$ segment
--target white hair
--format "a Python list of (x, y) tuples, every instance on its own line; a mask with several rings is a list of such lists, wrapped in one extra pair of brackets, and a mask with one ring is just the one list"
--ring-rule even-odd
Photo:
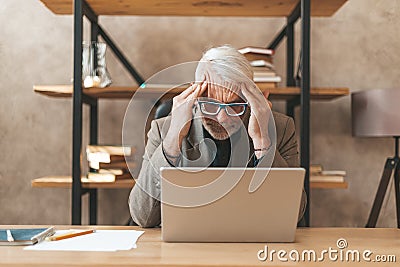
[(222, 45), (224, 46), (215, 47), (210, 49), (205, 52), (200, 60), (196, 69), (195, 76), (195, 81), (204, 81), (206, 74), (212, 77), (214, 81), (224, 81), (232, 84), (241, 83), (248, 83), (253, 80), (253, 73), (252, 68), (248, 60), (236, 49), (230, 45)]

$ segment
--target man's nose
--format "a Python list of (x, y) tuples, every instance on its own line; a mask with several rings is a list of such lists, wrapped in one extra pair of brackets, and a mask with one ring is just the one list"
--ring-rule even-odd
[(228, 122), (230, 119), (229, 115), (226, 113), (226, 109), (221, 109), (217, 116), (218, 123), (219, 121), (222, 124)]

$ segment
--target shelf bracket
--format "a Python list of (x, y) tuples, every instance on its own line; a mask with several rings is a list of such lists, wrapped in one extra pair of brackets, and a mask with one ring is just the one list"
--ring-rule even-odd
[(95, 22), (97, 25), (98, 18), (97, 14), (96, 14), (86, 1), (87, 0), (82, 0), (82, 5), (83, 13), (91, 22)]

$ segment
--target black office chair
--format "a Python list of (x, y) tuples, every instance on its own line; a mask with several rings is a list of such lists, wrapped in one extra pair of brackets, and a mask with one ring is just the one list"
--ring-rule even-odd
[(155, 112), (154, 119), (157, 119), (168, 116), (172, 109), (172, 105), (173, 103), (172, 99), (170, 99), (168, 100), (163, 102), (157, 107)]

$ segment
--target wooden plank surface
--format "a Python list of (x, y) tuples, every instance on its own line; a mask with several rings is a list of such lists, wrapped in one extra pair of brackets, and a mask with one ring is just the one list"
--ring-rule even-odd
[[(69, 176), (47, 176), (42, 178), (33, 179), (31, 183), (32, 187), (39, 188), (71, 188), (72, 182), (72, 178)], [(87, 178), (82, 177), (82, 188), (102, 188), (106, 189), (121, 188), (132, 188), (136, 182), (132, 179), (128, 179), (118, 180), (113, 183), (106, 183), (89, 182)], [(342, 183), (322, 182), (311, 182), (310, 185), (311, 188), (332, 189), (344, 189), (348, 188), (347, 182)]]
[[(210, 1), (190, 0), (171, 1), (173, 0), (86, 0), (97, 15), (138, 15), (161, 16), (217, 16), (262, 17), (275, 17), (288, 16), (292, 11), (298, 2), (298, 0), (229, 0)], [(331, 16), (348, 0), (311, 0), (311, 16)], [(46, 7), (56, 14), (72, 14), (73, 9), (72, 0), (40, 0)]]
[(347, 189), (348, 187), (348, 183), (346, 182), (310, 182), (310, 188), (315, 189)]
[[(42, 178), (33, 179), (31, 182), (31, 186), (37, 188), (71, 188), (72, 182), (72, 177), (68, 176), (47, 176)], [(82, 187), (88, 189), (92, 188), (105, 189), (131, 188), (135, 185), (135, 179), (124, 179), (118, 180), (114, 182), (93, 182), (82, 176), (81, 182), (82, 180)]]
[[(379, 262), (372, 262), (380, 255), (394, 255), (399, 262), (400, 252), (400, 230), (393, 228), (303, 228), (296, 229), (295, 243), (167, 243), (161, 241), (161, 228), (152, 229), (124, 226), (55, 226), (56, 230), (79, 229), (118, 230), (142, 230), (146, 232), (137, 240), (137, 248), (125, 251), (105, 252), (49, 251), (26, 251), (23, 246), (0, 246), (0, 265), (17, 267), (28, 266), (38, 267), (49, 266), (55, 267), (62, 266), (106, 267), (117, 266), (121, 267), (130, 266), (193, 266), (200, 267), (217, 266), (221, 267), (228, 266), (307, 266), (314, 267), (339, 266), (343, 267), (352, 266), (399, 266), (393, 261)], [(280, 261), (275, 253), (272, 262), (269, 257), (266, 261), (257, 260), (257, 252), (264, 249), (267, 244), (269, 252), (282, 250), (286, 251), (286, 255), (280, 256), (287, 258), (287, 262)], [(304, 260), (294, 261), (289, 259), (288, 253), (295, 249), (301, 256), (303, 252), (313, 250), (316, 254), (318, 259), (322, 255), (320, 260), (307, 260), (307, 253)], [(352, 260), (351, 253), (346, 262), (347, 251), (352, 253), (358, 251), (360, 255), (360, 262)], [(367, 250), (372, 251), (369, 255), (371, 262), (365, 261), (362, 253)], [(10, 229), (18, 227), (33, 227), (31, 226), (12, 226), (4, 225), (3, 228)], [(346, 244), (345, 248), (339, 249), (337, 244), (339, 239), (344, 239), (339, 245)], [(339, 256), (341, 249), (344, 253), (341, 261)], [(323, 253), (325, 249), (334, 253)], [(247, 232), (250, 229), (242, 229)], [(292, 252), (292, 258), (296, 256)]]
[[(146, 88), (138, 89), (137, 87), (110, 86), (105, 88), (86, 88), (82, 90), (85, 94), (94, 98), (117, 99), (130, 99), (139, 90), (140, 94), (136, 94), (135, 98), (157, 98), (164, 94), (165, 94), (163, 98), (171, 98), (183, 91), (186, 87), (168, 88)], [(37, 93), (52, 97), (71, 97), (73, 89), (72, 85), (34, 85), (33, 89)], [(349, 95), (349, 88), (337, 88), (327, 87), (325, 88), (311, 88), (310, 95), (311, 93), (311, 99), (316, 100), (330, 100), (344, 96)], [(270, 100), (289, 100), (300, 95), (300, 88), (294, 87), (270, 88), (261, 84), (257, 84), (261, 91), (268, 90), (270, 91)]]

